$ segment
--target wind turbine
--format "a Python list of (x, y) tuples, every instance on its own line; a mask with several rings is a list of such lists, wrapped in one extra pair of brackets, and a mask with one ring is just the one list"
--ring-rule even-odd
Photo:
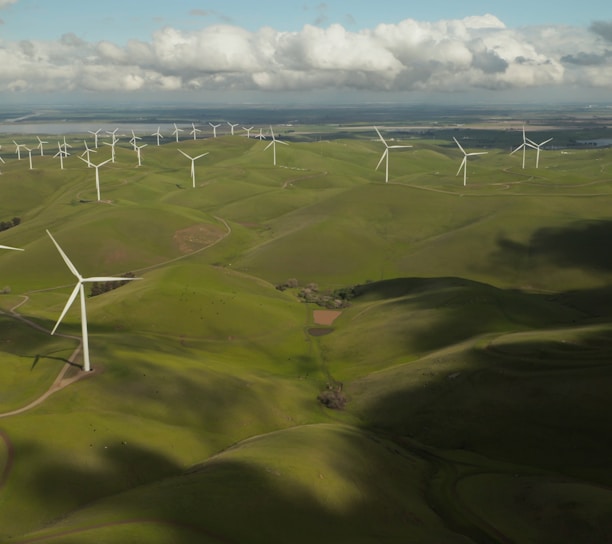
[(247, 133), (247, 138), (250, 138), (250, 134), (251, 130), (253, 130), (254, 127), (253, 126), (249, 128), (243, 127), (242, 127)]
[[(90, 163), (90, 153), (93, 152), (98, 152), (94, 149), (89, 148), (86, 140), (83, 140), (85, 145), (85, 150), (81, 155), (81, 157), (86, 154), (86, 162)], [(91, 168), (91, 164), (90, 164), (88, 164), (88, 168)]]
[(459, 143), (455, 137), (453, 137), (455, 142), (464, 155), (463, 159), (459, 168), (456, 175), (458, 175), (463, 167), (464, 173), (464, 186), (466, 185), (467, 177), (467, 158), (471, 156), (482, 155), (489, 153), (487, 152), (477, 152), (467, 153)]
[(142, 138), (136, 136), (133, 129), (131, 130), (132, 136), (132, 137), (129, 141), (133, 146), (133, 150), (136, 151), (137, 146), (136, 144), (137, 140), (141, 140)]
[(136, 146), (136, 149), (138, 161), (138, 167), (140, 167), (142, 165), (141, 160), (141, 149), (147, 146), (149, 144), (144, 144), (140, 146)]
[(98, 135), (101, 131), (101, 129), (99, 129), (95, 131), (87, 131), (94, 136), (94, 146), (96, 150), (98, 147)]
[(117, 143), (120, 139), (116, 137), (114, 132), (112, 132), (112, 139), (111, 143), (106, 142), (102, 142), (105, 144), (103, 145), (107, 145), (111, 147), (111, 160), (114, 164), (115, 162), (115, 155), (116, 157), (115, 147)]
[(18, 158), (18, 160), (21, 160), (21, 153), (20, 151), (22, 147), (25, 147), (25, 144), (18, 144), (14, 139), (13, 142), (14, 143), (16, 147), (16, 151)]
[(25, 146), (24, 147), (28, 153), (29, 157), (29, 169), (31, 170), (33, 169), (32, 156), (32, 149), (29, 148)]
[(523, 124), (522, 132), (523, 136), (523, 140), (522, 144), (512, 151), (510, 154), (511, 155), (518, 151), (522, 149), (523, 150), (522, 163), (522, 168), (525, 169), (526, 148), (529, 147), (535, 147), (529, 142), (531, 142), (526, 136), (525, 130), (525, 126)]
[(58, 157), (60, 158), (60, 166), (63, 171), (64, 168), (64, 164), (63, 159), (69, 155), (69, 154), (65, 149), (61, 149), (63, 148), (58, 140), (58, 153), (55, 154), (53, 158)]
[(397, 145), (389, 146), (382, 136), (377, 127), (374, 127), (380, 139), (385, 146), (385, 150), (382, 155), (376, 168), (377, 171), (384, 159), (386, 161), (385, 172), (385, 182), (388, 183), (389, 175), (389, 150), (392, 149), (411, 148), (411, 145)]
[(96, 277), (83, 278), (71, 261), (48, 230), (47, 233), (53, 242), (65, 263), (74, 276), (77, 278), (77, 282), (57, 322), (51, 333), (53, 335), (72, 304), (78, 295), (80, 295), (81, 323), (82, 331), (83, 359), (83, 370), (89, 372), (91, 368), (89, 354), (89, 350), (86, 309), (84, 283), (127, 281), (136, 280), (141, 278)]
[(38, 140), (39, 144), (38, 142), (37, 148), (40, 149), (40, 155), (43, 156), (44, 156), (44, 150), (43, 145), (48, 143), (47, 141), (43, 141), (39, 138), (41, 137), (36, 136)]
[(191, 173), (193, 188), (195, 188), (195, 160), (199, 159), (200, 158), (209, 154), (208, 152), (197, 156), (196, 157), (192, 157), (187, 154), (181, 150), (179, 148), (178, 150), (179, 152), (186, 157), (191, 160)]
[(152, 134), (152, 136), (156, 136), (157, 142), (157, 146), (161, 145), (160, 144), (160, 138), (163, 138), (163, 136), (160, 131), (161, 126), (160, 128), (159, 126), (156, 132)]
[(239, 125), (238, 123), (234, 124), (227, 122), (227, 123), (230, 127), (232, 137), (233, 135), (234, 137), (234, 128)]
[(101, 199), (100, 191), (99, 168), (104, 165), (111, 161), (113, 159), (108, 159), (97, 165), (93, 164), (88, 160), (86, 160), (81, 157), (79, 157), (82, 161), (87, 163), (89, 167), (95, 168), (95, 177), (97, 196), (97, 200), (100, 201)]
[(527, 138), (527, 142), (534, 148), (537, 150), (536, 157), (536, 170), (539, 166), (539, 162), (540, 152), (541, 146), (542, 146), (549, 142), (553, 140), (553, 138), (550, 138), (539, 144), (538, 144)]
[(63, 139), (63, 145), (65, 151), (69, 147), (71, 148), (74, 147), (66, 142), (66, 137), (64, 134)]
[(174, 131), (171, 133), (176, 136), (176, 141), (178, 144), (179, 140), (179, 132), (182, 132), (183, 130), (184, 129), (179, 129), (175, 123), (174, 124)]
[(285, 145), (290, 145), (287, 143), (276, 139), (274, 134), (273, 131), (272, 126), (270, 126), (271, 135), (272, 137), (272, 141), (268, 144), (264, 150), (264, 151), (268, 149), (268, 148), (272, 146), (273, 148), (273, 163), (276, 167), (276, 143), (279, 143)]
[(192, 123), (192, 131), (189, 132), (193, 135), (193, 140), (196, 140), (197, 138), (197, 132), (201, 132), (201, 130), (196, 128), (194, 123)]
[[(1, 161), (4, 165), (5, 163), (4, 159), (0, 156), (0, 163)], [(0, 146), (0, 150), (2, 148), (1, 144)]]
[(215, 138), (217, 137), (216, 130), (219, 126), (222, 126), (219, 124), (214, 124), (209, 122), (209, 124), (213, 129), (213, 137)]

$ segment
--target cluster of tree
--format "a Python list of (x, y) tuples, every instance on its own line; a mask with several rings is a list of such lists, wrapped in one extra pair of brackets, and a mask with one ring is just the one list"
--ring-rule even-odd
[[(115, 289), (121, 286), (126, 284), (129, 280), (124, 281), (119, 281), (97, 282), (92, 283), (90, 296), (92, 297), (103, 294), (107, 292)], [(121, 277), (128, 278), (134, 278), (135, 276), (131, 271), (122, 275)]]
[[(320, 292), (317, 283), (310, 283), (300, 289), (297, 293), (298, 298), (303, 302), (310, 303), (314, 303), (320, 306), (330, 309), (340, 309), (348, 307), (351, 299), (356, 295), (354, 286), (328, 291)], [(280, 284), (276, 285), (276, 289), (283, 291), (287, 289), (295, 289), (299, 288), (299, 283), (297, 279), (291, 278)]]
[(20, 224), (21, 220), (19, 217), (15, 217), (11, 220), (7, 221), (0, 221), (0, 231), (4, 231), (16, 226)]
[(336, 383), (335, 385), (327, 384), (327, 388), (318, 395), (317, 399), (321, 404), (330, 409), (341, 410), (344, 408), (347, 402), (347, 398), (342, 391), (342, 383)]

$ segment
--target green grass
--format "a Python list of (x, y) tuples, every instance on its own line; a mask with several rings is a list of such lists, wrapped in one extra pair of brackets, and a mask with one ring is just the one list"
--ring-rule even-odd
[[(58, 392), (27, 413), (0, 419), (0, 429), (13, 447), (12, 465), (3, 439), (0, 446), (0, 540), (18, 542), (39, 536), (47, 542), (310, 542), (314, 541), (472, 543), (512, 540), (524, 542), (595, 542), (608, 538), (609, 443), (612, 336), (612, 263), (605, 249), (611, 235), (612, 159), (608, 150), (543, 151), (539, 170), (508, 152), (514, 134), (475, 132), (466, 147), (480, 151), (486, 136), (499, 145), (468, 163), (468, 185), (456, 173), (461, 155), (443, 130), (432, 140), (389, 133), (414, 147), (390, 155), (390, 183), (376, 167), (382, 144), (366, 131), (352, 139), (316, 140), (305, 134), (279, 149), (276, 169), (266, 143), (229, 136), (146, 147), (141, 168), (126, 142), (119, 145), (116, 162), (100, 169), (103, 202), (95, 202), (94, 172), (77, 159), (83, 140), (68, 137), (75, 148), (61, 171), (57, 159), (36, 157), (35, 170), (7, 154), (0, 181), (0, 220), (22, 217), (21, 225), (0, 233), (0, 243), (25, 249), (1, 252), (0, 412), (22, 407), (45, 391), (78, 344), (81, 332), (78, 304), (68, 311), (57, 333), (71, 337), (49, 335), (76, 281), (44, 231), (49, 229), (84, 276), (135, 273), (143, 278), (87, 301), (91, 360), (96, 372)], [(318, 284), (320, 292), (356, 285), (356, 295), (324, 336), (310, 336), (313, 306), (298, 302), (295, 289), (280, 292), (274, 286), (289, 279)], [(316, 397), (329, 387), (341, 387), (348, 403), (343, 411), (325, 409)], [(196, 188), (191, 187), (189, 163), (176, 149), (192, 154), (210, 153), (196, 162)], [(15, 310), (42, 330), (8, 315)], [(111, 156), (105, 145), (95, 162)], [(330, 126), (305, 128), (331, 134)]]

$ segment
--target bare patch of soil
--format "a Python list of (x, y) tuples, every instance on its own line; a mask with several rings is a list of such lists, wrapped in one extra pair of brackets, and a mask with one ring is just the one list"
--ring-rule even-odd
[(214, 243), (223, 237), (226, 233), (221, 226), (206, 224), (197, 224), (190, 227), (176, 231), (173, 238), (175, 244), (182, 254), (188, 254)]
[(337, 310), (313, 310), (313, 319), (315, 324), (320, 325), (331, 325), (336, 318), (340, 316), (342, 312)]

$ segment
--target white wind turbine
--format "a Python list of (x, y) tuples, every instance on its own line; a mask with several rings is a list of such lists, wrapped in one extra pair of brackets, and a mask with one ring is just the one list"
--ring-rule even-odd
[(193, 135), (193, 140), (196, 140), (197, 138), (197, 133), (200, 132), (201, 132), (201, 130), (196, 128), (194, 123), (192, 123), (192, 129), (190, 132), (191, 135)]
[(38, 142), (37, 148), (40, 149), (40, 155), (43, 156), (44, 156), (44, 150), (43, 145), (48, 143), (47, 141), (43, 141), (40, 137), (36, 136), (39, 143)]
[[(0, 156), (0, 163), (1, 161), (4, 165), (5, 163), (4, 159)], [(0, 150), (2, 147), (2, 145), (0, 145)]]
[(217, 137), (216, 130), (219, 126), (222, 126), (219, 124), (214, 124), (209, 122), (209, 124), (213, 129), (213, 137), (215, 138)]
[(25, 150), (28, 152), (29, 158), (29, 169), (31, 170), (33, 169), (32, 156), (32, 149), (31, 149), (26, 146), (24, 146)]
[(276, 167), (276, 143), (279, 143), (285, 145), (289, 145), (289, 144), (283, 141), (279, 140), (276, 139), (274, 134), (273, 131), (272, 126), (270, 126), (271, 136), (272, 136), (272, 140), (264, 149), (264, 151), (268, 149), (268, 148), (272, 146), (273, 150), (273, 163)]
[(258, 137), (260, 141), (265, 139), (266, 138), (264, 134), (263, 133), (263, 128), (260, 128), (259, 135), (256, 137)]
[(131, 130), (132, 136), (132, 137), (129, 141), (132, 145), (133, 146), (133, 150), (136, 151), (137, 145), (137, 140), (141, 140), (142, 138), (136, 136), (133, 129)]
[(250, 138), (250, 134), (251, 130), (255, 129), (254, 128), (253, 126), (249, 128), (243, 127), (242, 127), (247, 133), (247, 138)]
[(234, 124), (227, 122), (227, 123), (230, 127), (232, 137), (233, 135), (234, 137), (234, 131), (235, 127), (239, 125), (238, 123)]
[(539, 160), (541, 147), (549, 142), (553, 140), (553, 138), (550, 138), (539, 144), (538, 144), (527, 138), (527, 142), (532, 145), (530, 146), (534, 148), (535, 148), (537, 152), (536, 155), (536, 170), (539, 166)]
[(510, 154), (511, 155), (518, 151), (522, 149), (523, 150), (522, 159), (522, 168), (525, 169), (526, 149), (528, 147), (533, 147), (531, 148), (535, 147), (529, 143), (530, 141), (526, 136), (525, 130), (525, 126), (523, 124), (522, 133), (523, 137), (523, 141), (522, 144), (512, 151)]
[(136, 280), (141, 278), (96, 277), (83, 278), (71, 261), (48, 230), (47, 233), (53, 242), (65, 263), (74, 276), (77, 278), (77, 282), (57, 322), (51, 333), (53, 335), (75, 299), (80, 295), (81, 322), (82, 332), (83, 358), (83, 371), (91, 371), (89, 352), (86, 307), (86, 302), (84, 287), (84, 283), (127, 281)]
[(115, 132), (111, 132), (112, 137), (112, 141), (110, 143), (108, 142), (103, 142), (105, 146), (106, 145), (107, 145), (111, 147), (111, 160), (114, 164), (115, 163), (116, 153), (115, 147), (119, 140), (120, 139), (116, 137)]
[(477, 152), (467, 153), (459, 143), (455, 137), (453, 137), (454, 141), (462, 152), (464, 156), (456, 175), (460, 174), (462, 168), (464, 172), (464, 180), (463, 184), (466, 185), (467, 179), (467, 161), (468, 157), (472, 156), (481, 155), (487, 154), (489, 152)]
[(195, 188), (195, 160), (199, 159), (200, 158), (209, 154), (208, 152), (197, 156), (196, 157), (192, 157), (187, 154), (181, 150), (177, 150), (183, 155), (189, 159), (191, 160), (191, 175), (193, 188)]
[(97, 200), (100, 201), (101, 199), (100, 189), (99, 168), (104, 165), (111, 161), (113, 159), (108, 159), (97, 165), (96, 165), (88, 160), (86, 160), (81, 157), (79, 157), (82, 161), (87, 163), (89, 167), (95, 168), (95, 177), (97, 196)]
[(16, 151), (18, 158), (18, 160), (21, 160), (21, 148), (24, 147), (24, 148), (26, 147), (25, 144), (18, 144), (14, 139), (13, 142), (14, 143), (16, 147)]
[(94, 136), (94, 148), (97, 149), (98, 149), (98, 136), (101, 131), (101, 129), (99, 129), (95, 131), (89, 131), (91, 130), (87, 131)]
[(385, 182), (388, 183), (389, 177), (389, 150), (392, 149), (413, 148), (411, 145), (397, 145), (389, 146), (382, 136), (377, 127), (374, 127), (380, 139), (385, 146), (385, 150), (383, 153), (375, 170), (378, 170), (384, 159), (386, 161), (385, 170)]
[(144, 144), (140, 146), (136, 146), (137, 157), (138, 163), (138, 167), (142, 166), (141, 157), (141, 150), (149, 144), (144, 143), (146, 144)]
[(74, 147), (66, 142), (66, 137), (64, 134), (63, 139), (63, 147), (66, 152), (67, 150), (67, 148), (71, 148)]
[[(82, 158), (85, 154), (87, 163), (90, 163), (90, 153), (94, 152), (94, 153), (98, 152), (94, 149), (89, 148), (86, 140), (83, 140), (85, 145), (85, 150), (81, 155)], [(91, 168), (91, 164), (88, 164), (88, 168)]]
[(64, 167), (64, 163), (63, 161), (64, 157), (70, 156), (67, 150), (63, 149), (61, 144), (58, 140), (58, 153), (55, 154), (53, 158), (58, 157), (60, 158), (60, 166), (63, 171)]
[(161, 126), (160, 128), (159, 126), (156, 132), (152, 134), (152, 136), (156, 136), (157, 142), (157, 146), (161, 145), (160, 144), (160, 138), (163, 138), (163, 136), (160, 131)]
[(178, 128), (176, 124), (174, 122), (174, 130), (171, 135), (175, 135), (176, 141), (178, 144), (179, 140), (179, 132), (183, 132), (183, 129)]

